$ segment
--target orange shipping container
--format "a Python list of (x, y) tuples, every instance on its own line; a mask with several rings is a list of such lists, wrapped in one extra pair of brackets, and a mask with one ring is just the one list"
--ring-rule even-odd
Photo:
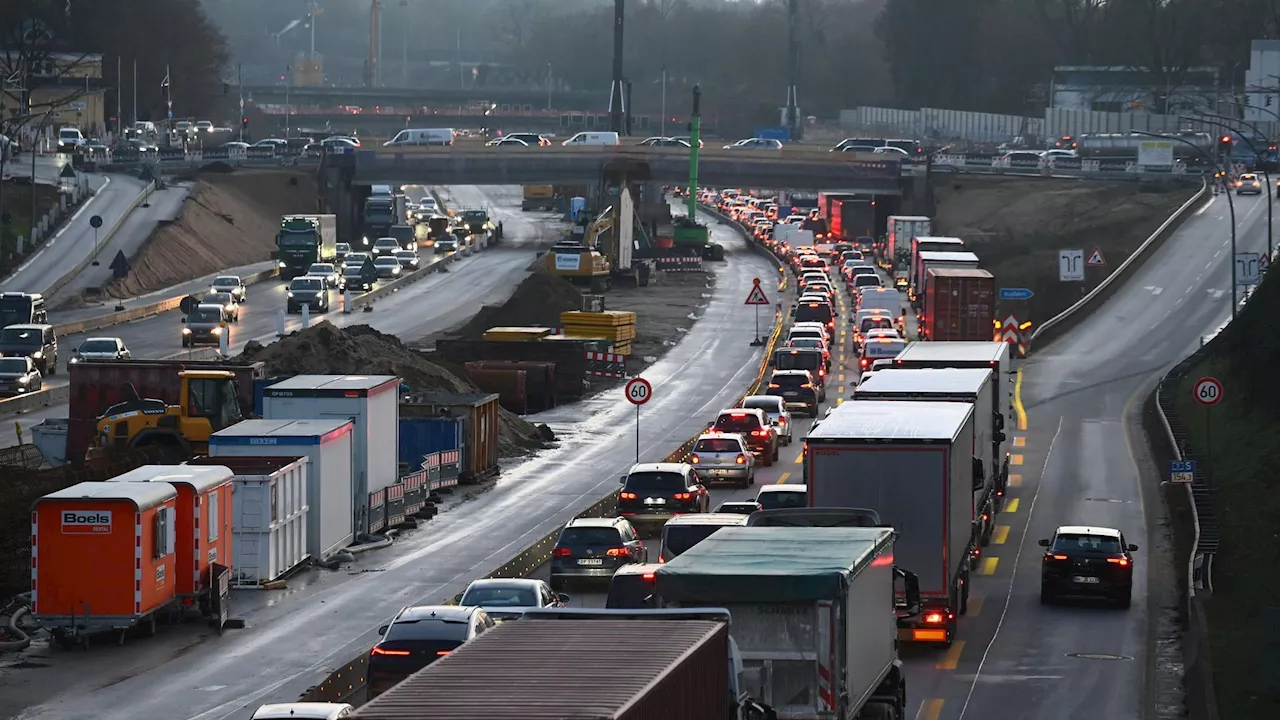
[(192, 597), (204, 594), (211, 584), (210, 566), (215, 563), (230, 567), (233, 555), (232, 494), (234, 475), (226, 466), (146, 465), (109, 480), (113, 482), (151, 482), (171, 484), (177, 492), (177, 515), (175, 524), (177, 543), (175, 587), (178, 598)]
[(175, 601), (175, 525), (177, 490), (165, 483), (84, 482), (37, 499), (32, 512), (32, 601), (35, 619), (46, 628), (92, 632), (129, 627)]

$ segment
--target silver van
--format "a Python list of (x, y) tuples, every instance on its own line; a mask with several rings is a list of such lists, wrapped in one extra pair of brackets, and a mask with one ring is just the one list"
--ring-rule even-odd
[(565, 146), (591, 145), (595, 146), (616, 146), (621, 144), (620, 141), (619, 133), (607, 131), (586, 131), (578, 133), (561, 143)]
[(421, 128), (415, 129), (407, 128), (400, 131), (390, 140), (384, 143), (385, 147), (406, 146), (452, 146), (457, 133), (453, 128)]

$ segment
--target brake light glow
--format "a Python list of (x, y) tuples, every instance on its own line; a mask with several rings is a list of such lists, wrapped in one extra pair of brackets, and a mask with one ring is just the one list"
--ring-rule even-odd
[(567, 557), (572, 555), (572, 550), (568, 548), (559, 547), (561, 548), (555, 548), (552, 555), (559, 557)]
[(925, 614), (924, 621), (927, 624), (941, 624), (945, 622), (946, 618), (946, 614), (939, 612), (930, 612)]
[(646, 581), (654, 581), (656, 574), (654, 573), (643, 573), (642, 578)]
[(780, 417), (778, 423), (780, 425), (786, 425), (787, 423), (787, 418), (785, 417)]
[(449, 655), (453, 651), (445, 650), (440, 650), (436, 651), (436, 656), (445, 656)]
[(694, 453), (690, 458), (690, 464), (700, 464), (700, 456)]
[(377, 646), (371, 649), (371, 655), (378, 656), (407, 656), (411, 655), (411, 651), (405, 650), (397, 650), (387, 649)]
[(746, 461), (744, 454), (738, 454), (735, 459), (735, 463), (740, 465), (744, 465)]
[(1048, 560), (1064, 561), (1068, 560), (1068, 556), (1061, 554), (1046, 554), (1045, 559)]
[(607, 550), (606, 555), (609, 557), (629, 557), (630, 553), (629, 549), (624, 547), (619, 548), (611, 548)]
[(860, 363), (861, 367), (865, 369), (865, 368), (869, 367), (870, 362), (868, 358), (861, 358)]
[(780, 388), (780, 385), (776, 383), (769, 383), (768, 388), (773, 389)]
[(1127, 559), (1122, 557), (1116, 558), (1107, 558), (1107, 563), (1115, 564), (1119, 565), (1123, 567), (1129, 564)]
[(633, 492), (627, 492), (625, 491), (620, 493), (620, 499), (627, 500), (632, 500), (637, 499), (637, 494)]

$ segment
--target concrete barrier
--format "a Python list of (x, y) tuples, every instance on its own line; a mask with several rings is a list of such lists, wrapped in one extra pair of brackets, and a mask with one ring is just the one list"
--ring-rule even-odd
[(1047, 343), (1060, 336), (1097, 308), (1140, 267), (1145, 260), (1167, 240), (1186, 217), (1190, 209), (1204, 199), (1210, 192), (1210, 185), (1204, 181), (1201, 189), (1172, 214), (1112, 273), (1091, 291), (1073, 305), (1047, 321), (1034, 331), (1031, 337), (1033, 351), (1043, 343)]
[[(130, 203), (124, 211), (116, 220), (98, 239), (98, 247), (104, 247), (119, 229), (132, 211), (149, 198), (154, 188), (154, 184), (148, 183), (143, 189)], [(95, 252), (88, 254), (72, 269), (59, 278), (50, 286), (42, 292), (47, 296), (51, 296), (63, 287), (88, 266), (93, 260), (96, 254), (96, 247)], [(111, 182), (109, 176), (99, 192)], [(84, 204), (86, 208), (91, 199)]]
[(442, 256), (434, 256), (426, 266), (386, 283), (382, 286), (353, 298), (352, 306), (357, 308), (370, 305), (375, 301), (393, 294), (401, 289), (417, 282), (436, 272), (445, 265), (460, 258), (460, 254), (455, 251)]

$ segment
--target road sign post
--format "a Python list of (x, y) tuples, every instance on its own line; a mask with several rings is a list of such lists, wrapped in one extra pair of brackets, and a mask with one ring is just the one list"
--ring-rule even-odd
[(624, 388), (626, 399), (635, 406), (636, 412), (635, 439), (635, 462), (639, 464), (640, 456), (640, 407), (652, 397), (652, 386), (647, 380), (637, 377), (628, 381)]
[(1196, 381), (1193, 391), (1196, 401), (1205, 408), (1206, 453), (1205, 457), (1211, 475), (1213, 466), (1212, 447), (1212, 419), (1211, 408), (1222, 400), (1223, 392), (1223, 387), (1220, 381), (1215, 377), (1205, 376)]
[(92, 263), (93, 266), (99, 266), (100, 262), (98, 256), (100, 249), (98, 246), (99, 234), (99, 230), (103, 224), (103, 220), (101, 216), (95, 214), (89, 218), (89, 223), (93, 230), (94, 234), (94, 253)]
[(1034, 296), (1034, 292), (1030, 289), (1026, 288), (999, 288), (999, 300), (1028, 300)]
[(1263, 268), (1261, 259), (1265, 254), (1246, 252), (1238, 252), (1235, 256), (1237, 284), (1243, 286), (1255, 285), (1259, 283)]
[(755, 333), (751, 346), (763, 346), (765, 340), (760, 336), (759, 321), (759, 313), (760, 307), (769, 305), (770, 303), (761, 286), (761, 278), (754, 278), (752, 290), (750, 291), (744, 304), (755, 307)]
[(1189, 484), (1193, 483), (1195, 478), (1196, 464), (1195, 460), (1179, 460), (1170, 462), (1169, 477), (1169, 482), (1177, 484)]
[(1080, 249), (1068, 249), (1059, 251), (1059, 276), (1061, 282), (1080, 282), (1085, 280), (1085, 264), (1084, 251)]

